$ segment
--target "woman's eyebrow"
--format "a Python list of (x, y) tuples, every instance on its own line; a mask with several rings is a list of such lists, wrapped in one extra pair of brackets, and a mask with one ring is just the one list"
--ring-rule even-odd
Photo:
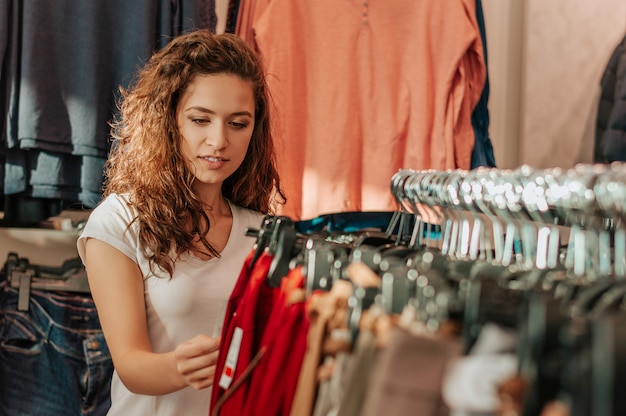
[[(198, 111), (214, 115), (216, 113), (212, 110), (208, 109), (201, 106), (192, 106), (190, 107), (189, 107), (184, 110), (185, 112), (194, 111)], [(234, 116), (246, 116), (253, 117), (253, 115), (248, 111), (243, 110), (245, 111), (240, 111), (232, 113), (231, 115)]]

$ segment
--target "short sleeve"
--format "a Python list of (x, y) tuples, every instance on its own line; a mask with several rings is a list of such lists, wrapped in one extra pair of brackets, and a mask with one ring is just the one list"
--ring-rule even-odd
[(138, 230), (138, 222), (133, 222), (136, 217), (132, 210), (123, 196), (115, 194), (111, 194), (104, 200), (92, 211), (82, 232), (77, 241), (77, 247), (79, 255), (82, 261), (85, 262), (85, 246), (87, 239), (94, 238), (102, 241), (117, 249), (123, 253), (136, 263), (139, 264), (139, 259)]

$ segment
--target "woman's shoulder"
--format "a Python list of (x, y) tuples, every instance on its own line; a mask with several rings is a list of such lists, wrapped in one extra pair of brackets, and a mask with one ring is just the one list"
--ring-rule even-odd
[(107, 243), (126, 254), (130, 258), (135, 260), (136, 257), (138, 226), (135, 220), (136, 216), (126, 196), (117, 194), (111, 194), (101, 201), (93, 210), (90, 214), (78, 240), (78, 246), (79, 254), (83, 257), (85, 253), (85, 246), (87, 238), (95, 238)]
[(121, 194), (111, 194), (106, 197), (93, 209), (88, 218), (88, 222), (101, 221), (108, 221), (115, 217), (125, 223), (130, 223), (137, 216), (130, 204), (127, 195)]
[(97, 208), (101, 206), (106, 206), (110, 208), (119, 207), (129, 207), (129, 196), (126, 194), (122, 194), (112, 193), (107, 196), (98, 204)]

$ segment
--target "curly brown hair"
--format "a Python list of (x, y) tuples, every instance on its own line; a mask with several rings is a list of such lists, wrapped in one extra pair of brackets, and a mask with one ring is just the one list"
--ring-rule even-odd
[(155, 53), (138, 73), (133, 85), (128, 89), (120, 88), (119, 113), (111, 123), (112, 147), (105, 169), (104, 198), (112, 193), (128, 195), (130, 203), (137, 213), (136, 219), (139, 223), (139, 242), (150, 261), (172, 275), (175, 257), (190, 250), (194, 237), (199, 236), (204, 246), (213, 257), (220, 255), (204, 237), (210, 228), (209, 219), (202, 203), (193, 190), (194, 173), (189, 169), (180, 152), (181, 137), (176, 124), (176, 107), (188, 85), (196, 75), (232, 74), (252, 83), (255, 100), (255, 124), (247, 153), (240, 167), (223, 183), (222, 192), (225, 198), (242, 207), (270, 214), (275, 203), (284, 203), (286, 199), (281, 189), (275, 161), (275, 153), (270, 121), (270, 98), (260, 60), (241, 38), (232, 34), (214, 34), (207, 30), (197, 30), (174, 38), (161, 50)]

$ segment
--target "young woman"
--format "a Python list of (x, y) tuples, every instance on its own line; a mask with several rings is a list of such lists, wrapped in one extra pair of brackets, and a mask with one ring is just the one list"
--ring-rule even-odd
[(79, 253), (86, 267), (91, 290), (115, 368), (111, 388), (112, 404), (109, 415), (208, 415), (209, 406), (219, 342), (219, 326), (223, 319), (222, 308), (234, 286), (244, 261), (256, 240), (245, 236), (245, 228), (258, 228), (273, 204), (284, 202), (276, 167), (269, 115), (269, 102), (263, 70), (258, 59), (242, 40), (231, 34), (216, 35), (200, 30), (177, 37), (149, 60), (131, 89), (123, 91), (119, 117), (112, 123), (113, 147), (107, 164), (104, 198), (91, 214), (78, 242)]

